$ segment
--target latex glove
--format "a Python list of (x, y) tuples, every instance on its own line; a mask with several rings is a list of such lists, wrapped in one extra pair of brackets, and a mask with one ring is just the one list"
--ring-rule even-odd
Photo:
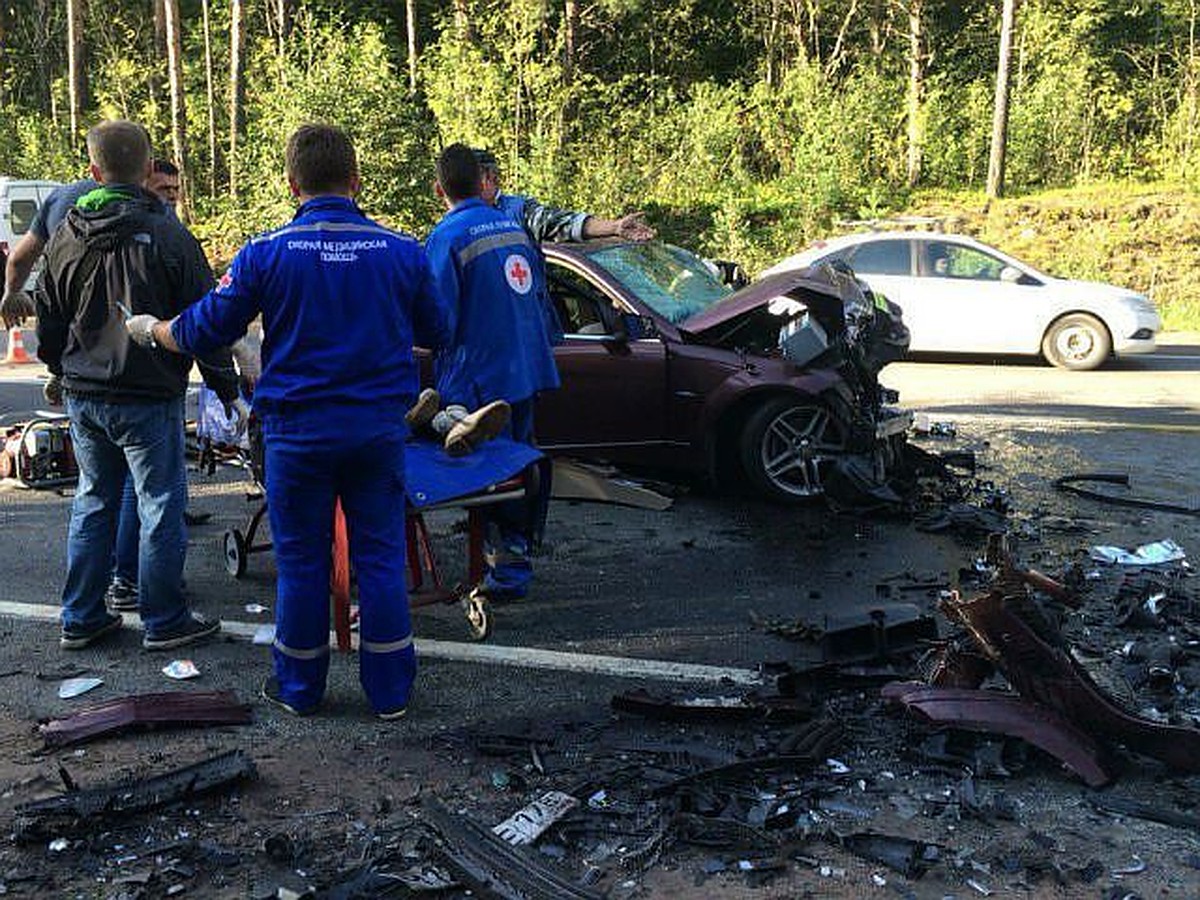
[(236, 421), (236, 433), (238, 437), (244, 435), (247, 429), (251, 410), (246, 401), (239, 396), (232, 401), (223, 402), (224, 410), (227, 420)]
[(35, 304), (27, 292), (23, 290), (10, 291), (6, 290), (0, 303), (0, 317), (3, 321), (4, 327), (9, 328), (19, 324), (26, 318), (36, 314)]
[(644, 241), (652, 239), (656, 236), (656, 230), (645, 222), (643, 212), (629, 214), (617, 220), (617, 236), (627, 240), (636, 241)]
[(158, 346), (153, 334), (153, 327), (159, 323), (160, 319), (148, 314), (140, 314), (128, 318), (125, 322), (126, 328), (132, 340), (141, 347), (150, 349)]
[(52, 374), (44, 384), (42, 390), (44, 398), (49, 405), (53, 407), (60, 407), (63, 403), (63, 389), (61, 379), (58, 375)]

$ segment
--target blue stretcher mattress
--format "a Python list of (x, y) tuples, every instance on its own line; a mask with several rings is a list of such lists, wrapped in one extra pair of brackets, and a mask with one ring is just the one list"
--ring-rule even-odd
[(440, 443), (430, 440), (410, 440), (406, 446), (405, 468), (406, 493), (411, 506), (419, 509), (482, 492), (491, 486), (516, 476), (544, 455), (531, 446), (505, 438), (497, 438), (484, 444), (465, 457), (450, 457)]

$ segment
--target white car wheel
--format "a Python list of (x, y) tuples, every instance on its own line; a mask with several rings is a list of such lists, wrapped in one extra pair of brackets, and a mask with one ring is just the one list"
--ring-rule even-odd
[(1042, 344), (1043, 355), (1054, 366), (1070, 370), (1087, 370), (1098, 368), (1111, 354), (1111, 340), (1108, 330), (1100, 320), (1088, 314), (1077, 313), (1064, 316), (1053, 323), (1044, 336)]

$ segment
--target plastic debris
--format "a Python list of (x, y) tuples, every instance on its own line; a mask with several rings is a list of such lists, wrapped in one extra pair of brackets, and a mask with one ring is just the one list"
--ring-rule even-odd
[(244, 608), (246, 613), (254, 615), (260, 615), (268, 612), (268, 608), (262, 604), (254, 603), (246, 604)]
[(848, 774), (851, 770), (846, 764), (836, 759), (830, 758), (826, 760), (826, 765), (832, 774), (839, 775)]
[(69, 841), (65, 838), (57, 838), (50, 841), (47, 848), (52, 852), (61, 852), (67, 850), (69, 846)]
[(103, 679), (92, 677), (79, 677), (64, 680), (59, 687), (57, 696), (61, 699), (70, 699), (86, 693), (103, 684)]
[(1117, 878), (1121, 878), (1125, 876), (1139, 874), (1145, 871), (1147, 867), (1145, 862), (1135, 854), (1132, 856), (1133, 862), (1126, 866), (1112, 871), (1112, 877)]
[(276, 628), (274, 624), (269, 625), (261, 625), (255, 632), (252, 639), (252, 644), (260, 646), (268, 646), (274, 644)]
[(1093, 560), (1110, 564), (1130, 566), (1150, 566), (1186, 560), (1186, 553), (1175, 541), (1167, 539), (1143, 545), (1131, 551), (1115, 546), (1099, 545), (1091, 547), (1090, 556)]
[(191, 659), (181, 659), (179, 660), (174, 660), (162, 669), (163, 674), (169, 678), (176, 680), (185, 680), (200, 677), (201, 673), (199, 669)]
[(980, 882), (974, 879), (967, 879), (966, 884), (983, 896), (992, 896), (994, 891)]
[(493, 833), (508, 843), (514, 845), (531, 844), (556, 821), (578, 805), (578, 800), (571, 795), (558, 791), (548, 791), (536, 800), (519, 810), (507, 819), (492, 828)]

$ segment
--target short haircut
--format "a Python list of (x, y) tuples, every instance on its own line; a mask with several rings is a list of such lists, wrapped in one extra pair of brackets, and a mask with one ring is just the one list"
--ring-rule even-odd
[(141, 125), (125, 120), (109, 120), (100, 123), (89, 130), (86, 140), (90, 160), (99, 171), (104, 182), (120, 184), (140, 184), (146, 176), (147, 165), (150, 159), (151, 149), (147, 133)]
[(492, 151), (485, 148), (474, 148), (473, 150), (481, 170), (484, 174), (489, 172), (498, 177), (500, 171), (500, 167), (497, 158)]
[(159, 157), (155, 157), (152, 161), (152, 172), (169, 176), (179, 176), (179, 169), (174, 163), (167, 159)]
[(447, 197), (453, 201), (457, 201), (479, 196), (481, 192), (481, 168), (475, 152), (465, 144), (456, 143), (446, 147), (439, 156), (436, 167), (438, 181)]
[(341, 129), (325, 124), (307, 124), (299, 127), (289, 138), (286, 149), (286, 171), (303, 194), (347, 193), (359, 173), (355, 150), (348, 136)]

